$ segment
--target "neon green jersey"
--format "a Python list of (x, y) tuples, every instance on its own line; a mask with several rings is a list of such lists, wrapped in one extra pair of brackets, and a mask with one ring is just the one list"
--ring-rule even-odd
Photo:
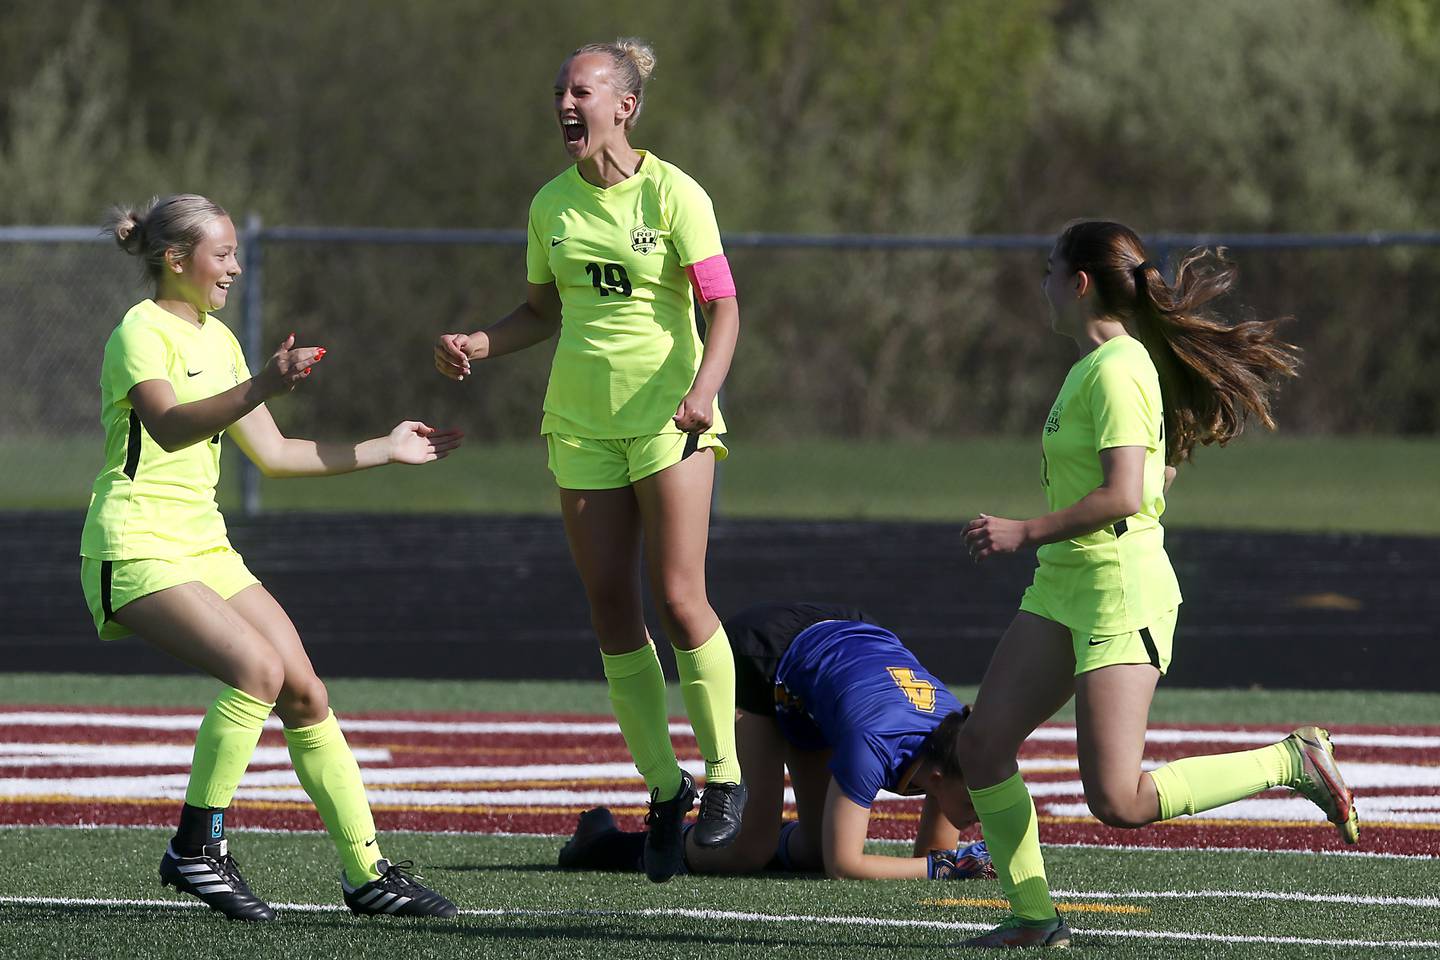
[(1164, 548), (1163, 533), (1165, 441), (1162, 398), (1156, 369), (1142, 343), (1123, 335), (1105, 342), (1072, 366), (1046, 421), (1043, 434), (1043, 483), (1050, 510), (1066, 509), (1099, 487), (1103, 481), (1099, 450), (1132, 445), (1146, 449), (1140, 511), (1123, 521), (1090, 534), (1040, 547), (1034, 585), (1044, 593), (1047, 606), (1065, 626), (1107, 635), (1139, 629), (1181, 602), (1179, 587)]
[[(711, 201), (700, 186), (678, 168), (644, 152), (638, 172), (617, 185), (602, 189), (586, 182), (573, 165), (542, 188), (531, 203), (526, 271), (531, 284), (555, 283), (562, 302), (562, 324), (545, 399), (541, 431), (603, 440), (678, 432), (672, 418), (699, 370), (703, 348), (692, 313), (691, 287), (685, 268), (723, 252)], [(717, 406), (712, 433), (726, 430)]]
[(109, 560), (186, 556), (228, 544), (226, 528), (214, 496), (220, 468), (220, 435), (167, 453), (145, 430), (127, 395), (136, 384), (150, 380), (166, 380), (172, 385), (179, 403), (193, 402), (225, 391), (250, 377), (240, 345), (229, 329), (213, 315), (207, 315), (199, 328), (147, 300), (132, 307), (107, 341), (101, 373), (101, 419), (105, 434), (106, 464), (96, 479), (82, 535), (81, 554), (92, 559)]

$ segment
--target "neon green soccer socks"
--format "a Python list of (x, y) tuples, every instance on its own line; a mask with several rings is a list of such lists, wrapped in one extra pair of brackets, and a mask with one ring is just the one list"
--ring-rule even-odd
[(196, 737), (192, 766), (184, 802), (194, 807), (221, 809), (228, 807), (238, 784), (249, 764), (259, 740), (263, 725), (274, 706), (234, 688), (227, 688), (211, 705), (203, 718)]
[(348, 882), (356, 888), (378, 878), (379, 872), (374, 865), (381, 857), (376, 838), (376, 830), (358, 765), (332, 710), (323, 721), (309, 726), (284, 730), (293, 766), (302, 786), (313, 802), (341, 858)]
[(681, 772), (670, 738), (664, 676), (653, 643), (647, 643), (643, 648), (623, 654), (613, 655), (601, 653), (613, 712), (631, 755), (652, 796), (662, 801), (674, 798), (681, 788)]
[(1038, 835), (1038, 826), (1035, 807), (1021, 776), (1020, 772), (994, 786), (969, 790), (992, 861), (1015, 916), (1028, 921), (1048, 920), (1057, 916), (1049, 891)]
[(741, 775), (735, 736), (735, 665), (729, 641), (722, 626), (703, 644), (694, 650), (674, 649), (682, 694), (701, 755), (705, 758), (707, 783), (740, 783)]
[(1174, 761), (1149, 772), (1158, 796), (1161, 819), (1169, 819), (1184, 814), (1195, 814), (1245, 798), (1272, 787), (1291, 784), (1299, 778), (1300, 761), (1294, 748), (1286, 740), (1276, 744), (1254, 750), (1215, 755), (1191, 757)]

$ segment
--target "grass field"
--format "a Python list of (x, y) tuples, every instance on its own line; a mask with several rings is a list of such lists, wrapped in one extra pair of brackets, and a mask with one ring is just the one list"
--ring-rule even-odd
[[(231, 838), (249, 881), (281, 911), (281, 922), (263, 929), (227, 923), (159, 888), (153, 876), (185, 769), (173, 758), (144, 767), (124, 755), (188, 744), (198, 712), (218, 688), (202, 678), (0, 675), (0, 823), (0, 957), (246, 957), (251, 960), (347, 957), (784, 957), (790, 960), (844, 956), (929, 957), (1002, 916), (997, 883), (831, 882), (808, 877), (680, 878), (660, 887), (633, 875), (562, 872), (552, 866), (560, 838), (585, 803), (537, 791), (537, 806), (521, 814), (512, 790), (546, 787), (516, 779), (503, 808), (473, 792), (470, 807), (399, 804), (391, 790), (417, 790), (424, 763), (446, 764), (439, 790), (488, 790), (483, 773), (463, 774), (451, 764), (600, 762), (625, 757), (614, 735), (476, 733), (490, 717), (543, 729), (546, 718), (602, 721), (607, 706), (601, 685), (335, 680), (330, 695), (365, 766), (387, 856), (415, 858), (423, 874), (467, 911), (452, 923), (353, 919), (339, 908), (335, 854), (305, 805), (267, 771), (284, 758), (255, 759), (256, 786), (238, 794), (234, 820), (289, 829), (242, 829)], [(1043, 791), (1037, 795), (1050, 878), (1076, 937), (1076, 955), (1109, 958), (1263, 957), (1268, 958), (1440, 956), (1440, 900), (1436, 896), (1440, 823), (1431, 823), (1440, 787), (1396, 788), (1408, 774), (1430, 784), (1440, 766), (1440, 695), (1161, 690), (1151, 728), (1208, 737), (1316, 720), (1348, 727), (1352, 746), (1338, 733), (1342, 762), (1358, 773), (1371, 762), (1390, 786), (1360, 787), (1361, 811), (1378, 809), (1384, 792), (1407, 794), (1418, 813), (1409, 823), (1369, 818), (1358, 854), (1342, 850), (1328, 829), (1263, 821), (1163, 826), (1125, 833), (1052, 816)], [(107, 776), (101, 761), (151, 784), (151, 797), (19, 802), (26, 778)], [(34, 741), (104, 743), (107, 759), (64, 769), (25, 762)], [(898, 800), (872, 834), (877, 849), (895, 851), (909, 808)], [(1034, 763), (1073, 764), (1073, 740), (1055, 737), (1026, 747)], [(576, 778), (554, 787), (640, 791), (631, 783)], [(1408, 750), (1404, 775), (1388, 742), (1395, 735), (1429, 747)], [(1167, 758), (1177, 751), (1158, 734), (1147, 756)], [(71, 822), (130, 826), (62, 827), (55, 811), (77, 811)], [(1035, 772), (1033, 782), (1057, 784), (1075, 775)], [(56, 722), (42, 723), (25, 705), (46, 705)], [(430, 733), (399, 733), (425, 719), (436, 728)], [(682, 757), (693, 757), (693, 742), (676, 737)], [(640, 808), (615, 807), (634, 823)], [(261, 748), (283, 742), (269, 732)], [(83, 728), (108, 717), (109, 728)]]
[[(751, 442), (737, 435), (719, 477), (718, 504), (722, 515), (741, 517), (964, 520), (980, 512), (1028, 517), (1043, 510), (1036, 441), (1029, 438), (988, 438), (941, 442), (795, 440), (783, 442)], [(1440, 476), (1440, 441), (1432, 439), (1280, 437), (1248, 437), (1224, 450), (1202, 450), (1197, 463), (1184, 469), (1170, 497), (1165, 521), (1172, 527), (1195, 526), (1276, 530), (1440, 534), (1440, 503), (1426, 477)], [(552, 513), (557, 501), (540, 439), (533, 441), (471, 444), (443, 463), (421, 469), (395, 468), (327, 479), (262, 481), (262, 498), (267, 509)], [(64, 442), (7, 440), (0, 444), (0, 509), (83, 509), (100, 457), (98, 440)], [(234, 511), (238, 495), (238, 458), (226, 459), (221, 507)]]

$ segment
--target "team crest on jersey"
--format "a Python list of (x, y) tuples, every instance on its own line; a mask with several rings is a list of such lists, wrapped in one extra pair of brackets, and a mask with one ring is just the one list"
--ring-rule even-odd
[(632, 250), (646, 256), (657, 247), (657, 231), (642, 224), (631, 231)]
[(894, 681), (914, 707), (921, 712), (933, 713), (935, 709), (935, 686), (928, 680), (916, 676), (911, 668), (887, 667), (889, 673)]
[(1060, 427), (1060, 419), (1063, 409), (1063, 401), (1057, 399), (1048, 416), (1045, 425), (1045, 434), (1048, 435), (1054, 434)]

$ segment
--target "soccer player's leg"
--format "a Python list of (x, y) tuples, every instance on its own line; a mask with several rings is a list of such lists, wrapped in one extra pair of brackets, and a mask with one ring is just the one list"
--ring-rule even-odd
[(1076, 636), (1077, 677), (1077, 725), (1080, 729), (1080, 766), (1092, 811), (1105, 823), (1128, 828), (1212, 809), (1281, 785), (1299, 791), (1318, 805), (1349, 844), (1358, 840), (1358, 824), (1353, 799), (1335, 763), (1327, 733), (1315, 727), (1302, 728), (1280, 743), (1250, 750), (1179, 759), (1143, 775), (1139, 769), (1146, 715), (1156, 672), (1143, 667), (1146, 660), (1162, 674), (1168, 666), (1177, 611), (1169, 611), (1145, 630), (1107, 638)]
[(831, 777), (829, 766), (832, 751), (828, 749), (808, 750), (786, 744), (786, 763), (795, 800), (797, 818), (793, 826), (787, 825), (777, 844), (777, 866), (791, 872), (824, 873), (823, 830), (825, 802)]
[(1150, 663), (1115, 664), (1092, 669), (1076, 677), (1076, 718), (1078, 767), (1090, 811), (1104, 824), (1120, 827), (1138, 827), (1158, 820), (1159, 804), (1151, 778), (1141, 771), (1149, 709), (1160, 674)]
[(990, 933), (967, 941), (965, 945), (993, 947), (1068, 943), (1068, 933), (1051, 900), (1039, 842), (1035, 806), (1018, 771), (1017, 754), (1027, 736), (1068, 701), (1074, 690), (1074, 662), (1070, 631), (1059, 623), (1021, 609), (1002, 638), (984, 675), (973, 711), (960, 731), (960, 751), (969, 789), (994, 867), (1010, 903), (1011, 917)]
[(282, 681), (280, 670), (263, 638), (232, 612), (210, 586), (198, 581), (184, 582), (128, 601), (129, 571), (120, 571), (113, 586), (116, 604), (113, 619), (158, 649), (196, 667), (228, 686), (206, 712), (197, 735), (192, 768), (178, 829), (160, 862), (161, 883), (196, 897), (233, 920), (273, 920), (274, 911), (250, 890), (228, 848), (226, 811), (253, 753)]
[(407, 870), (408, 860), (395, 865), (382, 857), (360, 770), (329, 703), (326, 688), (316, 675), (289, 616), (262, 586), (255, 584), (230, 596), (228, 603), (265, 638), (285, 673), (276, 704), (297, 778), (315, 805), (342, 862), (342, 897), (353, 913), (450, 918), (456, 915), (456, 906), (438, 892), (429, 889)]
[(731, 843), (738, 834), (747, 798), (735, 738), (735, 668), (732, 650), (717, 615), (708, 602), (705, 583), (705, 564), (715, 460), (725, 450), (716, 438), (663, 435), (631, 446), (631, 474), (641, 515), (650, 580), (666, 634), (673, 646), (687, 712), (706, 766), (706, 786), (694, 839), (701, 847), (720, 847)]
[[(564, 483), (612, 483), (587, 471), (571, 480), (566, 472), (575, 454), (551, 439), (552, 467), (561, 486), (562, 515), (571, 552), (589, 601), (593, 627), (599, 640), (612, 709), (632, 757), (650, 795), (649, 833), (644, 855), (647, 876), (659, 883), (683, 869), (682, 827), (694, 800), (694, 782), (680, 767), (671, 742), (664, 676), (644, 623), (640, 587), (640, 511), (630, 486), (595, 489), (568, 488)], [(557, 451), (564, 454), (557, 463)]]

